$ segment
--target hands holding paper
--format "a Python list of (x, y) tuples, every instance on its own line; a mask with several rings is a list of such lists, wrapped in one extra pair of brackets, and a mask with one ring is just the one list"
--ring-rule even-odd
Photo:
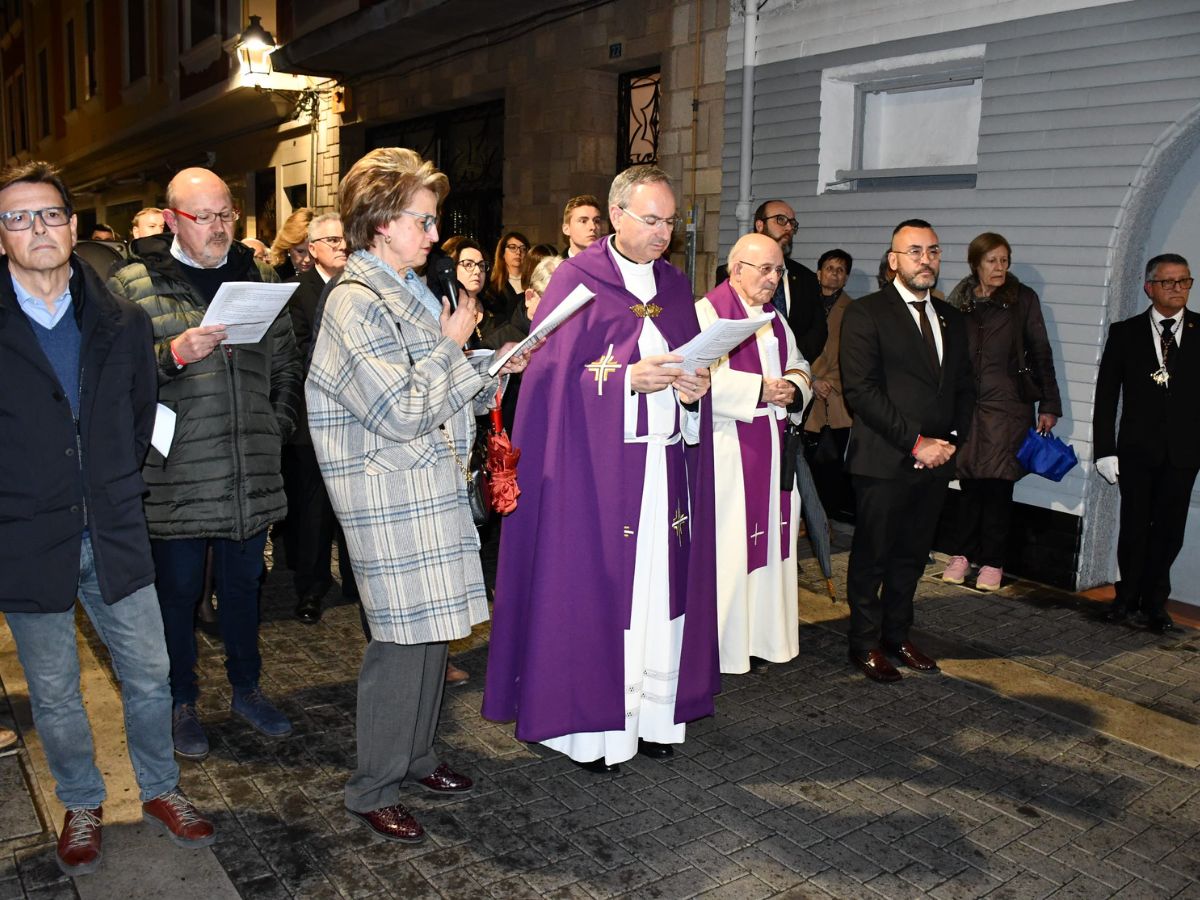
[[(508, 375), (520, 373), (525, 369), (533, 353), (545, 343), (544, 339), (535, 343), (523, 351), (510, 358), (499, 370), (498, 375)], [(505, 355), (517, 342), (507, 342), (496, 351), (498, 355)]]
[(228, 338), (224, 325), (212, 325), (187, 328), (170, 343), (175, 356), (184, 364), (188, 365), (201, 361), (211, 354), (221, 342)]
[(684, 360), (679, 354), (668, 353), (648, 356), (630, 366), (630, 385), (633, 390), (640, 393), (653, 393), (674, 385), (683, 403), (693, 403), (708, 392), (710, 381), (708, 368), (698, 369), (691, 375), (676, 366)]

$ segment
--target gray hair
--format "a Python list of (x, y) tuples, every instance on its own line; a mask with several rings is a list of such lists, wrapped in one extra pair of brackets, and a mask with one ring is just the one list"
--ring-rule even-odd
[(642, 184), (662, 183), (671, 188), (671, 180), (669, 175), (659, 167), (652, 165), (638, 165), (626, 169), (615, 178), (610, 188), (608, 199), (609, 207), (625, 208), (635, 187)]
[(339, 214), (331, 211), (318, 215), (311, 220), (308, 227), (307, 234), (309, 241), (313, 241), (314, 231), (319, 225), (328, 222), (335, 222), (341, 223), (341, 218)]
[(1165, 253), (1151, 258), (1146, 264), (1144, 280), (1148, 282), (1156, 277), (1157, 273), (1157, 269), (1164, 264), (1171, 264), (1189, 266), (1187, 261), (1182, 255), (1171, 253)]
[(554, 272), (564, 260), (558, 256), (550, 256), (540, 261), (530, 275), (528, 288), (534, 291), (538, 296), (542, 295), (548, 286)]

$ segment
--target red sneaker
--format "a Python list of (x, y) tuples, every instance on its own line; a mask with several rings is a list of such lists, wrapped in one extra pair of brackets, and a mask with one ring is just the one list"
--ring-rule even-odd
[(67, 809), (58, 842), (56, 854), (59, 867), (68, 877), (92, 873), (98, 868), (102, 852), (101, 832), (102, 806), (89, 809), (85, 808)]
[(179, 846), (187, 848), (205, 847), (212, 844), (215, 839), (215, 829), (211, 821), (203, 817), (180, 789), (176, 788), (142, 804), (143, 820), (160, 828)]

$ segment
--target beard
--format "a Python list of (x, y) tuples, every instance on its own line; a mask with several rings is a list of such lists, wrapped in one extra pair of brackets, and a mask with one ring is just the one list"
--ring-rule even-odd
[(910, 275), (904, 272), (899, 272), (898, 276), (906, 287), (914, 293), (923, 293), (936, 285), (938, 278), (938, 273), (932, 269), (924, 268)]

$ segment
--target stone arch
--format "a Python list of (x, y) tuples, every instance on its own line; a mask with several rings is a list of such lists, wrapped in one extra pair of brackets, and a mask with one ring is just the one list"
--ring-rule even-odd
[[(1109, 279), (1106, 297), (1106, 322), (1117, 321), (1140, 312), (1145, 304), (1141, 288), (1144, 262), (1147, 257), (1146, 241), (1157, 210), (1166, 192), (1183, 166), (1200, 147), (1200, 107), (1200, 102), (1160, 134), (1148, 151), (1130, 184), (1112, 231), (1107, 256)], [(1119, 495), (1117, 489), (1096, 476), (1088, 478), (1084, 501), (1084, 517), (1076, 586), (1083, 589), (1110, 581), (1112, 572), (1112, 535), (1116, 528)]]

